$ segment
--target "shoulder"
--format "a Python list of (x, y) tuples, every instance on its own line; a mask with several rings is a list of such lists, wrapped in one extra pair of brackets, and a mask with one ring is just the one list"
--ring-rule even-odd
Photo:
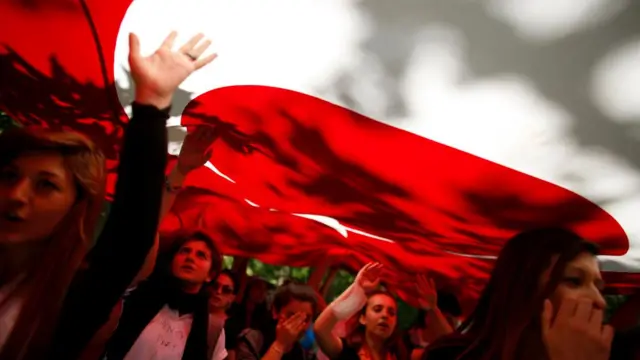
[(254, 348), (258, 349), (262, 348), (263, 336), (262, 332), (256, 329), (248, 328), (242, 331), (241, 331), (237, 338), (243, 340), (253, 346)]

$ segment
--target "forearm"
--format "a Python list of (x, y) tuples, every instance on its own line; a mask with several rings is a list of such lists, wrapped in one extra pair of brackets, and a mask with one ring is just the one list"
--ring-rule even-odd
[(426, 323), (428, 323), (431, 328), (432, 333), (434, 334), (436, 338), (452, 333), (454, 330), (447, 320), (446, 316), (442, 313), (438, 307), (436, 307), (427, 311), (426, 319)]
[(261, 360), (281, 360), (284, 354), (284, 346), (281, 345), (276, 342), (272, 343), (267, 352), (262, 356)]

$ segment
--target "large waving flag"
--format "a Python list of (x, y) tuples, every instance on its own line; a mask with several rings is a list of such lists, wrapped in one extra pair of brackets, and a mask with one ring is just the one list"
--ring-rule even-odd
[(206, 123), (225, 129), (209, 165), (187, 179), (192, 188), (181, 197), (163, 228), (203, 226), (216, 234), (225, 253), (256, 257), (275, 264), (312, 265), (331, 259), (354, 269), (373, 259), (388, 265), (388, 281), (405, 299), (413, 297), (413, 273), (431, 271), (443, 287), (453, 289), (467, 303), (477, 295), (502, 244), (517, 231), (537, 226), (560, 225), (570, 227), (603, 247), (602, 265), (613, 292), (636, 288), (640, 266), (640, 196), (640, 160), (637, 131), (638, 103), (624, 86), (640, 73), (637, 60), (640, 52), (630, 14), (638, 11), (638, 3), (615, 7), (609, 2), (566, 1), (568, 8), (544, 2), (513, 0), (470, 3), (462, 0), (410, 2), (300, 1), (136, 0), (94, 1), (0, 1), (5, 20), (0, 27), (1, 65), (0, 107), (22, 122), (74, 128), (96, 138), (109, 156), (111, 170), (117, 163), (117, 150), (133, 88), (127, 70), (127, 34), (132, 31), (140, 35), (144, 53), (153, 51), (172, 28), (186, 38), (201, 31), (211, 38), (220, 58), (188, 79), (177, 93), (170, 122), (171, 154), (177, 154), (187, 125)]

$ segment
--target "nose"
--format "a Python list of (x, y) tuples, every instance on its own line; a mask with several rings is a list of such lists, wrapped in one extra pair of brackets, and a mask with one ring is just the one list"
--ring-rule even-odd
[(595, 307), (598, 309), (603, 310), (606, 308), (606, 301), (598, 288), (594, 287), (593, 288), (591, 292), (591, 298)]
[(190, 263), (195, 263), (194, 256), (195, 255), (191, 252), (188, 252), (185, 257), (185, 262)]
[(17, 180), (8, 186), (8, 198), (12, 205), (22, 205), (27, 204), (32, 194), (31, 187), (27, 178)]

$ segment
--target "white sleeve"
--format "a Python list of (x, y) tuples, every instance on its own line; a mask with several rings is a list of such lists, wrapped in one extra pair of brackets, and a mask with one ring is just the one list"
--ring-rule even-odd
[(222, 329), (219, 336), (215, 347), (213, 352), (212, 359), (210, 360), (223, 360), (227, 357), (228, 353), (225, 347), (226, 338), (224, 329)]

